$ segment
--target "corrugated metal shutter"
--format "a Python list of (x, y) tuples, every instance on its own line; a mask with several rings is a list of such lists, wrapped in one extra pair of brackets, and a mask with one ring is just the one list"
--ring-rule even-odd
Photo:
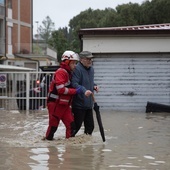
[(150, 54), (138, 54), (126, 55), (128, 54), (121, 55), (109, 54), (111, 55), (99, 55), (95, 55), (96, 57), (93, 64), (95, 71), (95, 82), (100, 86), (100, 93), (96, 94), (96, 98), (101, 108), (114, 110), (125, 111), (123, 110), (130, 111), (145, 111), (146, 107), (147, 101), (165, 104), (170, 104), (170, 55), (166, 54), (162, 55)]

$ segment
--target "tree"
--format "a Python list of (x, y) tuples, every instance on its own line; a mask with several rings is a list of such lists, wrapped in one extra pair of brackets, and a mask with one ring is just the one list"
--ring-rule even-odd
[(41, 24), (38, 28), (38, 33), (41, 39), (42, 38), (45, 42), (47, 45), (50, 38), (51, 38), (51, 34), (55, 29), (54, 28), (55, 26), (54, 21), (53, 23), (51, 19), (48, 15), (42, 22), (42, 27)]
[(129, 3), (127, 4), (119, 5), (116, 7), (117, 13), (117, 17), (116, 21), (119, 27), (120, 26), (126, 26), (135, 25), (139, 24), (140, 20), (140, 8), (139, 4), (135, 3)]
[(111, 8), (106, 8), (105, 10), (101, 12), (102, 18), (101, 17), (99, 27), (112, 27), (117, 26), (116, 23), (117, 14), (115, 10)]
[(156, 0), (148, 1), (149, 0), (145, 1), (145, 2), (141, 4), (141, 23), (144, 24), (154, 24), (165, 23), (169, 23), (170, 21), (170, 1), (168, 0)]
[(151, 2), (147, 1), (146, 0), (143, 4), (142, 2), (141, 8), (141, 12), (140, 10), (141, 15), (141, 19), (140, 24), (144, 25), (148, 24), (152, 24), (151, 20), (153, 20), (152, 17), (152, 9), (151, 11), (152, 7)]
[(151, 1), (152, 9), (151, 7), (152, 13), (153, 22), (156, 24), (161, 23), (170, 22), (170, 1), (168, 0), (153, 0)]
[(67, 39), (64, 34), (63, 30), (60, 28), (61, 29), (52, 32), (52, 35), (50, 39), (49, 40), (49, 44), (57, 50), (58, 61), (60, 62), (61, 61), (61, 57), (64, 51), (68, 49), (68, 44)]

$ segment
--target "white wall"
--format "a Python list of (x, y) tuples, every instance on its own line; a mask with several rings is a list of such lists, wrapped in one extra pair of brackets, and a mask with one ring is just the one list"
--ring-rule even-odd
[(166, 52), (170, 52), (170, 37), (136, 37), (132, 36), (126, 37), (105, 37), (97, 36), (91, 37), (85, 36), (83, 39), (83, 50), (87, 50), (92, 52), (93, 53), (141, 53)]

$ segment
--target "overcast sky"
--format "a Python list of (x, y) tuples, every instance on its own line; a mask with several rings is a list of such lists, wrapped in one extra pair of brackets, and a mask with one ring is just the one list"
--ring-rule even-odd
[[(88, 9), (88, 8), (97, 9), (104, 9), (109, 7), (115, 9), (115, 6), (130, 3), (128, 2), (136, 3), (140, 4), (146, 0), (33, 0), (33, 18), (34, 34), (35, 34), (37, 30), (37, 26), (42, 25), (42, 22), (48, 15), (55, 24), (55, 29), (57, 29), (60, 27), (68, 27), (69, 22), (73, 17), (77, 15), (81, 12)], [(35, 22), (38, 21), (38, 24)]]

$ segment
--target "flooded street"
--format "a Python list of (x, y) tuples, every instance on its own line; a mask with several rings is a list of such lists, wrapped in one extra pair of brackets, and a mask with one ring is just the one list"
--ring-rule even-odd
[(75, 138), (65, 139), (65, 129), (62, 123), (60, 125), (55, 135), (55, 140), (53, 141), (42, 140), (48, 124), (48, 115), (46, 110), (42, 110), (25, 112), (0, 110), (0, 170), (55, 170), (59, 169), (68, 170), (133, 170), (170, 170), (170, 114), (166, 113), (155, 113), (151, 114), (109, 111), (101, 111), (101, 115), (105, 132), (106, 142), (103, 143), (99, 131), (95, 114), (94, 112), (95, 125), (95, 129), (92, 136), (83, 135), (83, 127)]

